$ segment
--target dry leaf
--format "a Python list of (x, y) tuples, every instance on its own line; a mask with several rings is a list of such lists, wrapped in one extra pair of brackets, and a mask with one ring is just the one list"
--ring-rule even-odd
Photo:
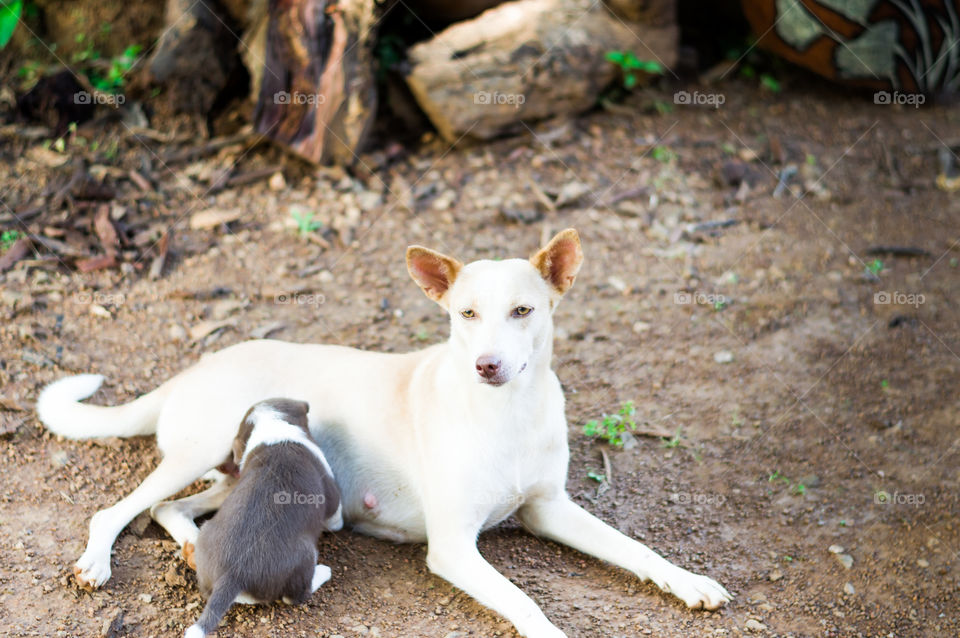
[(235, 318), (231, 320), (215, 321), (203, 321), (195, 325), (189, 329), (190, 340), (196, 342), (217, 331), (227, 327), (233, 327), (237, 322)]
[(206, 210), (196, 213), (191, 217), (190, 224), (191, 229), (199, 230), (216, 228), (222, 224), (227, 224), (237, 220), (242, 216), (243, 212), (241, 208), (225, 209), (215, 208), (211, 208)]

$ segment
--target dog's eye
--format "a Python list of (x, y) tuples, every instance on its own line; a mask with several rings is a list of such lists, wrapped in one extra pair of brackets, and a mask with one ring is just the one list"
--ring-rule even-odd
[(475, 318), (476, 315), (474, 310), (470, 309), (466, 309), (468, 310), (464, 310), (460, 313), (462, 317), (466, 319), (470, 319)]
[(533, 308), (525, 306), (519, 306), (514, 309), (512, 313), (514, 317), (523, 317), (529, 315), (533, 310)]

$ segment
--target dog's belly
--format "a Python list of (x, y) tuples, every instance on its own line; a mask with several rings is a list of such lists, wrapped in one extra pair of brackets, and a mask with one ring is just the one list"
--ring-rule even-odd
[(401, 472), (390, 467), (386, 457), (351, 439), (346, 428), (326, 422), (311, 430), (324, 452), (340, 489), (344, 522), (357, 531), (396, 542), (418, 542), (426, 540), (426, 526), (420, 499)]

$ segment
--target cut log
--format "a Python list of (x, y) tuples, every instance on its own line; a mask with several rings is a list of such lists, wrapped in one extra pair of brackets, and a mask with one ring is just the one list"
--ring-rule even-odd
[(632, 51), (639, 59), (656, 61), (668, 69), (675, 61), (678, 36), (676, 24), (664, 21), (660, 12), (655, 24), (631, 22), (613, 14), (604, 4), (589, 0), (519, 0), (492, 8), (474, 19), (452, 25), (428, 41), (416, 45), (409, 50), (411, 69), (406, 81), (419, 104), (443, 137), (452, 143), (464, 136), (485, 140), (522, 129), (521, 122), (581, 112), (594, 106), (600, 92), (618, 77), (619, 70), (604, 57), (610, 50)]
[(257, 131), (315, 164), (331, 158), (349, 165), (363, 142), (375, 112), (376, 99), (373, 50), (379, 6), (375, 0), (346, 0), (328, 3), (324, 0), (269, 0), (265, 61), (254, 120)]

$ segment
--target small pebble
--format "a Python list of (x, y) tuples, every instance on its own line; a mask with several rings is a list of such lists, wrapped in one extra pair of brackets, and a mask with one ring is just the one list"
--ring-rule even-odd
[(759, 632), (764, 631), (768, 628), (764, 624), (760, 622), (755, 619), (748, 619), (745, 624), (745, 628), (750, 631)]
[(852, 595), (855, 594), (855, 589), (853, 585), (848, 582), (844, 584), (843, 589), (844, 593), (848, 595)]
[(919, 567), (924, 568), (930, 567), (929, 566), (929, 562), (925, 559), (921, 558), (916, 561), (916, 563)]
[(721, 364), (726, 364), (732, 362), (734, 359), (733, 355), (730, 351), (724, 350), (715, 353), (713, 357), (715, 362)]
[(842, 565), (847, 569), (851, 569), (853, 564), (853, 558), (848, 554), (837, 554), (836, 556)]
[(769, 579), (771, 582), (775, 582), (781, 579), (783, 576), (782, 572), (779, 570), (773, 570), (769, 575)]
[(284, 177), (282, 173), (278, 171), (271, 176), (269, 180), (269, 188), (273, 191), (280, 191), (286, 188), (286, 182)]
[(844, 547), (834, 544), (834, 545), (829, 546), (828, 551), (834, 554), (840, 554), (844, 552)]

